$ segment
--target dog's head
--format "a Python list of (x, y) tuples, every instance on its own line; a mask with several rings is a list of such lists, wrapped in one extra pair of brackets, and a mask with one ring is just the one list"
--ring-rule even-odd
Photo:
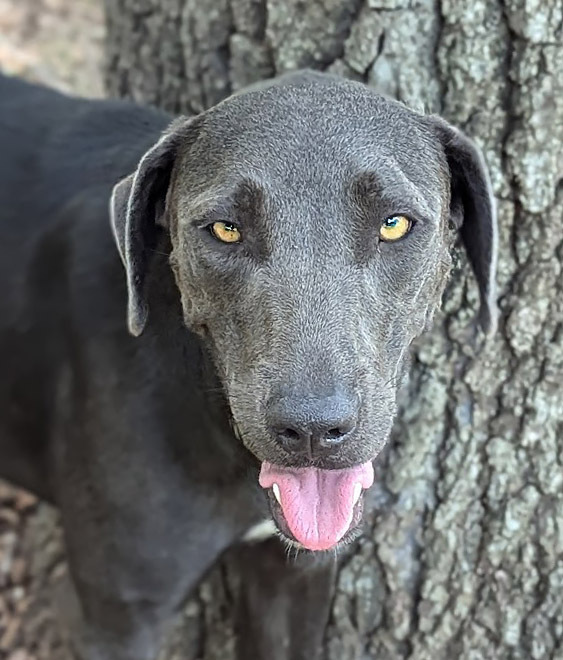
[(149, 317), (144, 281), (157, 231), (168, 231), (172, 250), (170, 257), (187, 327), (201, 334), (210, 348), (239, 439), (262, 463), (260, 483), (268, 490), (272, 511), (280, 530), (309, 549), (325, 549), (350, 536), (361, 516), (361, 494), (373, 481), (372, 462), (387, 441), (396, 412), (396, 395), (412, 341), (429, 325), (441, 299), (451, 261), (450, 252), (456, 233), (460, 233), (482, 294), (479, 323), (488, 332), (494, 324), (495, 212), (486, 170), (477, 148), (463, 135), (438, 117), (425, 117), (358, 84), (318, 73), (288, 75), (281, 80), (234, 96), (195, 118), (178, 120), (141, 161), (136, 172), (116, 186), (111, 203), (114, 233), (126, 268), (129, 293), (128, 327), (135, 336), (141, 333)]

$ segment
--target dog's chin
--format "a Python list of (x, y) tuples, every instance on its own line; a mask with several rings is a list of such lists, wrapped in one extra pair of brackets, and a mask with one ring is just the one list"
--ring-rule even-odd
[(358, 501), (354, 506), (352, 521), (347, 531), (336, 544), (328, 548), (321, 550), (311, 550), (298, 541), (292, 533), (286, 520), (281, 506), (274, 495), (271, 488), (267, 493), (268, 502), (273, 521), (277, 529), (278, 535), (284, 544), (289, 548), (308, 553), (329, 552), (336, 553), (341, 549), (357, 540), (361, 536), (363, 525), (364, 495), (362, 494)]

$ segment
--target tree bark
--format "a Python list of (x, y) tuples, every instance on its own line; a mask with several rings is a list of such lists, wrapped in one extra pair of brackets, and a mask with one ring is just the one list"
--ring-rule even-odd
[[(434, 329), (414, 349), (414, 367), (390, 447), (378, 465), (372, 515), (368, 518), (365, 537), (339, 574), (326, 641), (326, 660), (563, 659), (563, 451), (560, 440), (563, 430), (563, 5), (555, 0), (108, 0), (107, 82), (110, 93), (162, 106), (174, 112), (197, 113), (250, 82), (303, 66), (333, 71), (365, 82), (417, 108), (439, 113), (472, 136), (483, 150), (491, 172), (500, 218), (499, 286), (501, 315), (498, 333), (476, 358), (464, 339), (477, 301), (476, 288), (461, 252)], [(230, 660), (233, 647), (232, 603), (236, 600), (237, 580), (227, 557), (189, 602), (161, 660)]]

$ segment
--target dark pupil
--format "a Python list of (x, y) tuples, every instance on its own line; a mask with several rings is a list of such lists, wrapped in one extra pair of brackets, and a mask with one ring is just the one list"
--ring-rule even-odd
[(399, 220), (398, 219), (397, 217), (395, 217), (387, 219), (385, 223), (386, 227), (392, 228), (396, 226), (397, 225)]
[(235, 226), (231, 224), (225, 223), (224, 228), (229, 232), (235, 231)]

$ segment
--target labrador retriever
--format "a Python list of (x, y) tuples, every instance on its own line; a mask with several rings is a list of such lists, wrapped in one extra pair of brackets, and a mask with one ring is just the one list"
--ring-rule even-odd
[[(452, 245), (459, 235), (474, 271), (482, 300), (477, 323), (489, 333), (495, 325), (496, 217), (488, 176), (480, 151), (467, 137), (438, 117), (419, 114), (361, 84), (305, 70), (246, 89), (197, 116), (173, 118), (166, 113), (125, 101), (79, 99), (8, 77), (0, 77), (0, 475), (54, 503), (60, 509), (72, 579), (81, 606), (80, 626), (74, 633), (74, 651), (81, 660), (155, 660), (164, 627), (205, 573), (230, 547), (235, 552), (244, 590), (237, 608), (239, 657), (243, 660), (311, 660), (317, 655), (328, 614), (334, 569), (331, 551), (352, 542), (361, 531), (364, 491), (374, 482), (373, 462), (387, 442), (397, 410), (397, 391), (408, 367), (409, 345), (432, 323), (450, 270)], [(276, 532), (268, 541), (245, 544), (256, 529)], [(287, 543), (301, 550), (301, 561), (285, 561)]]

